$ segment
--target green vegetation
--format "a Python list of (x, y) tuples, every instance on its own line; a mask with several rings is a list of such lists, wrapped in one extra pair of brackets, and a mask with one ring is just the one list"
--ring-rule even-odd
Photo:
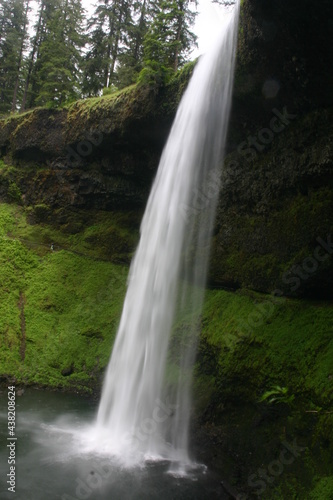
[(317, 485), (314, 489), (309, 496), (309, 500), (332, 500), (333, 498), (333, 476), (329, 476), (331, 477), (325, 477), (319, 480), (318, 484)]
[[(30, 226), (30, 233), (23, 210), (3, 204), (0, 207), (0, 225), (1, 229), (0, 250), (1, 279), (0, 320), (1, 344), (1, 375), (15, 375), (18, 382), (48, 386), (90, 389), (92, 382), (96, 383), (108, 361), (124, 297), (127, 268), (72, 253), (71, 251), (54, 251), (39, 245), (34, 250), (16, 238), (17, 234), (25, 238), (42, 233), (41, 239), (46, 237), (42, 227)], [(22, 328), (19, 304), (20, 296), (24, 296), (24, 308), (25, 328)], [(62, 373), (71, 373), (70, 377), (65, 377)], [(91, 227), (91, 235), (97, 230)]]
[[(98, 1), (85, 38), (82, 34), (82, 10), (79, 0), (40, 0), (32, 39), (28, 21), (29, 0), (9, 0), (0, 4), (0, 113), (7, 116), (0, 124), (2, 152), (13, 167), (0, 160), (0, 184), (2, 200), (0, 212), (0, 379), (16, 378), (16, 383), (97, 393), (110, 355), (123, 304), (129, 262), (137, 241), (140, 214), (129, 211), (76, 210), (66, 197), (56, 199), (55, 170), (68, 144), (74, 145), (92, 131), (103, 132), (105, 139), (94, 159), (92, 155), (82, 168), (92, 173), (113, 150), (113, 145), (130, 150), (138, 121), (156, 142), (152, 130), (160, 118), (172, 117), (196, 63), (183, 65), (194, 38), (189, 30), (194, 16), (188, 1)], [(317, 298), (329, 296), (331, 269), (329, 259), (318, 262), (318, 272), (302, 279), (297, 293), (316, 300), (291, 300), (294, 266), (311, 267), (318, 238), (332, 234), (332, 195), (330, 169), (332, 162), (332, 111), (319, 107), (309, 113), (307, 106), (328, 105), (323, 94), (314, 91), (312, 75), (322, 75), (315, 69), (307, 74), (302, 69), (312, 66), (299, 44), (301, 32), (288, 38), (288, 23), (275, 25), (288, 41), (289, 52), (280, 51), (284, 85), (277, 103), (294, 103), (297, 119), (250, 160), (235, 152), (230, 157), (241, 168), (231, 169), (225, 207), (220, 207), (211, 264), (211, 282), (241, 287), (237, 292), (207, 290), (203, 312), (194, 326), (201, 331), (194, 380), (194, 428), (206, 432), (214, 451), (214, 467), (252, 498), (258, 495), (249, 478), (269, 474), (261, 498), (333, 500), (333, 478), (333, 388), (333, 312), (331, 303)], [(228, 144), (238, 145), (270, 123), (261, 112), (263, 78), (280, 70), (274, 63), (267, 74), (266, 60), (272, 59), (259, 44), (268, 21), (251, 2), (243, 0), (234, 99), (234, 130)], [(190, 319), (182, 316), (176, 323), (167, 374), (170, 386), (177, 380), (180, 342), (192, 342)], [(296, 441), (303, 449), (292, 463), (279, 464), (282, 443)], [(280, 298), (247, 290), (272, 290), (278, 287), (283, 292)], [(299, 8), (295, 17), (280, 15), (299, 30)], [(143, 151), (147, 144), (140, 138), (133, 141)], [(16, 114), (40, 103), (43, 107)], [(310, 93), (321, 96), (321, 101), (312, 101)], [(68, 171), (64, 169), (57, 179), (64, 180)], [(46, 106), (63, 108), (45, 112)], [(46, 196), (44, 186), (51, 186)]]
[(144, 37), (143, 52), (144, 73), (140, 75), (141, 79), (147, 78), (149, 74), (156, 81), (156, 74), (160, 74), (163, 84), (170, 79), (170, 75), (186, 62), (187, 57), (197, 38), (190, 29), (193, 26), (196, 14), (191, 8), (191, 2), (188, 0), (174, 0), (168, 1), (162, 0), (158, 0), (151, 4), (151, 9), (152, 21), (148, 30)]
[[(78, 341), (87, 338), (89, 331), (94, 341), (105, 337), (109, 342), (111, 333), (105, 334), (110, 321), (112, 333), (119, 317), (125, 285), (126, 268), (110, 262), (122, 260), (128, 262), (138, 236), (130, 225), (131, 214), (102, 212), (89, 214), (89, 224), (77, 214), (67, 218), (67, 223), (57, 228), (47, 223), (50, 213), (48, 206), (38, 205), (33, 212), (14, 205), (0, 204), (1, 235), (2, 295), (1, 306), (7, 314), (1, 314), (2, 334), (12, 339), (17, 347), (21, 331), (10, 329), (15, 325), (19, 328), (17, 303), (21, 292), (26, 296), (27, 338), (41, 349), (45, 338), (45, 347), (54, 334), (61, 338), (58, 348), (64, 343), (66, 352), (74, 352)], [(234, 293), (208, 290), (202, 317), (202, 331), (198, 360), (198, 373), (210, 366), (216, 382), (223, 379), (223, 398), (241, 395), (249, 401), (255, 401), (276, 386), (280, 386), (282, 395), (299, 397), (312, 393), (313, 404), (325, 409), (332, 397), (331, 368), (330, 361), (333, 357), (333, 341), (331, 335), (333, 320), (333, 310), (324, 302), (310, 302), (273, 297), (252, 292), (241, 291)], [(252, 375), (250, 380), (236, 388), (234, 382), (228, 391), (226, 381), (242, 371)], [(11, 360), (7, 357), (6, 368), (2, 373), (10, 372)], [(75, 348), (69, 349), (70, 338), (75, 339)], [(109, 304), (110, 295), (115, 297), (115, 304)], [(53, 242), (54, 252), (49, 248)], [(78, 368), (85, 363), (78, 362)], [(239, 361), (235, 365), (235, 355)], [(215, 390), (221, 386), (217, 382)]]
[[(55, 245), (55, 250), (65, 250), (92, 258), (124, 263), (129, 262), (137, 240), (137, 219), (138, 215), (131, 212), (112, 212), (92, 211), (88, 214), (80, 211), (67, 212), (60, 209), (53, 212), (47, 205), (41, 204), (26, 210), (28, 217), (37, 223), (29, 224), (25, 217), (19, 219), (11, 234), (21, 239), (25, 244), (34, 249), (39, 255), (44, 256), (49, 250), (51, 243)], [(63, 221), (56, 224), (57, 219)]]
[[(215, 353), (214, 374), (216, 387), (223, 389), (224, 400), (228, 397), (232, 401), (234, 396), (238, 399), (241, 395), (243, 401), (255, 401), (266, 391), (274, 386), (287, 387), (296, 400), (311, 394), (313, 404), (322, 404), (329, 411), (332, 399), (333, 390), (331, 381), (332, 377), (333, 341), (332, 335), (333, 321), (333, 311), (329, 303), (294, 300), (274, 297), (251, 292), (241, 291), (234, 293), (222, 291), (208, 291), (202, 319), (203, 333), (199, 350), (199, 371), (202, 356), (207, 358), (205, 347)], [(243, 377), (247, 373), (246, 385)]]
[[(281, 208), (276, 202), (276, 209), (270, 213), (269, 217), (261, 214), (234, 214), (232, 210), (223, 216), (228, 220), (232, 220), (232, 238), (231, 243), (227, 248), (219, 247), (219, 237), (223, 238), (223, 232), (215, 237), (215, 251), (212, 258), (212, 274), (215, 281), (229, 281), (261, 290), (272, 290), (278, 287), (289, 295), (292, 291), (281, 279), (282, 275), (296, 264), (301, 264), (304, 259), (312, 256), (316, 245), (316, 237), (320, 236), (324, 238), (330, 233), (333, 198), (332, 190), (324, 185), (321, 189), (304, 194), (299, 194), (292, 198), (286, 200)], [(323, 263), (320, 268), (325, 269), (328, 263)]]
[[(248, 478), (258, 470), (262, 470), (279, 457), (283, 441), (296, 442), (305, 449), (292, 466), (284, 466), (284, 471), (279, 478), (268, 483), (261, 497), (266, 499), (305, 498), (329, 499), (329, 488), (333, 475), (332, 453), (333, 447), (331, 430), (333, 426), (332, 388), (333, 330), (333, 310), (329, 302), (307, 301), (279, 298), (244, 290), (235, 293), (209, 290), (206, 295), (205, 305), (202, 317), (202, 331), (198, 352), (195, 381), (196, 412), (201, 426), (205, 425), (212, 442), (227, 454), (221, 464), (221, 471), (233, 478), (236, 489), (241, 483), (248, 493), (255, 494), (256, 489), (249, 489)], [(273, 390), (278, 404), (267, 404), (263, 401), (274, 397)], [(313, 490), (314, 497), (308, 494)], [(230, 458), (230, 449), (234, 458)]]
[(138, 81), (153, 84), (167, 81), (188, 59), (196, 38), (190, 30), (196, 14), (196, 5), (186, 0), (160, 0), (156, 2), (145, 0), (130, 2), (123, 0), (104, 1), (98, 0), (94, 6), (94, 13), (88, 19), (79, 0), (42, 0), (38, 3), (36, 19), (31, 16), (30, 0), (9, 0), (0, 5), (0, 79), (2, 83), (0, 98), (0, 115), (4, 116), (11, 112), (23, 111), (39, 106), (49, 108), (60, 107), (82, 98), (105, 95), (112, 91), (126, 87)]
[[(244, 462), (242, 476), (235, 478), (235, 485), (247, 484), (247, 476), (263, 463), (268, 465), (280, 451), (281, 442), (296, 439), (306, 450), (299, 461), (268, 488), (263, 498), (298, 498), (329, 499), (333, 471), (331, 462), (333, 413), (332, 405), (333, 313), (329, 303), (304, 301), (273, 297), (245, 290), (234, 293), (221, 290), (207, 290), (204, 309), (198, 323), (201, 333), (195, 372), (195, 413), (215, 443), (219, 443), (222, 450), (231, 446)], [(29, 208), (1, 203), (0, 208), (0, 378), (15, 377), (17, 384), (30, 384), (87, 392), (99, 390), (103, 373), (109, 358), (123, 304), (128, 266), (114, 264), (118, 245), (134, 247), (137, 236), (131, 214), (96, 212), (68, 214), (64, 225), (54, 223), (61, 214), (42, 204)], [(175, 341), (168, 369), (168, 380), (171, 385), (177, 376), (177, 345), (180, 331), (191, 333), (189, 318), (179, 318), (174, 335)], [(230, 458), (223, 464), (231, 478), (237, 468)], [(261, 425), (253, 427), (253, 421), (262, 421)], [(126, 259), (128, 263), (130, 253), (127, 247)], [(251, 452), (250, 469), (247, 458)]]
[(259, 400), (259, 402), (265, 402), (268, 404), (275, 404), (286, 403), (290, 405), (293, 401), (294, 399), (294, 395), (289, 395), (289, 389), (286, 387), (281, 387), (277, 385), (273, 387), (269, 390), (268, 390), (263, 394)]
[[(227, 157), (225, 175), (226, 189), (222, 188), (221, 200), (224, 196), (238, 200), (234, 203), (228, 203), (226, 208), (219, 212), (219, 227), (214, 238), (214, 249), (212, 253), (211, 278), (216, 283), (230, 283), (263, 291), (271, 291), (279, 287), (287, 296), (295, 292), (288, 279), (283, 279), (284, 273), (290, 272), (289, 277), (294, 266), (302, 266), (304, 260), (313, 257), (318, 237), (325, 239), (333, 230), (332, 222), (333, 194), (330, 177), (323, 183), (311, 180), (314, 167), (325, 172), (331, 161), (332, 151), (332, 134), (330, 126), (332, 119), (332, 110), (319, 110), (298, 118), (288, 130), (275, 137), (271, 144), (259, 154), (255, 153), (252, 160), (245, 160), (236, 151)], [(302, 279), (299, 287), (296, 291), (297, 295), (317, 296), (310, 290), (316, 288), (316, 293), (320, 294), (320, 281), (331, 265), (330, 260), (319, 264), (317, 272), (307, 279)], [(225, 228), (228, 228), (229, 238), (225, 239)], [(251, 186), (248, 191), (242, 189), (242, 185)], [(305, 151), (300, 155), (298, 147)], [(281, 175), (280, 167), (286, 174)], [(264, 180), (270, 178), (269, 184)], [(303, 172), (303, 177), (297, 172)]]
[[(68, 126), (71, 127), (72, 125), (77, 127), (84, 119), (86, 124), (88, 120), (96, 114), (100, 113), (107, 117), (107, 121), (111, 121), (114, 117), (113, 115), (120, 102), (132, 104), (136, 96), (136, 85), (132, 85), (119, 91), (118, 90), (100, 97), (93, 97), (88, 99), (76, 101), (68, 106)], [(79, 123), (77, 123), (77, 119), (81, 119)], [(117, 116), (117, 120), (122, 117)]]
[(11, 200), (15, 202), (20, 203), (21, 199), (22, 196), (19, 188), (15, 182), (13, 181), (11, 182), (10, 183), (8, 189), (8, 196)]

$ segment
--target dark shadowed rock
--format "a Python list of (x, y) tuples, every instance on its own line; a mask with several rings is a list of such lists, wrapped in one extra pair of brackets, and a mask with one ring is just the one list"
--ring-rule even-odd
[[(277, 2), (262, 0), (243, 0), (241, 15), (233, 103), (227, 149), (228, 155), (222, 174), (222, 186), (214, 235), (209, 280), (212, 285), (231, 288), (248, 287), (267, 292), (278, 290), (280, 294), (316, 297), (331, 297), (333, 276), (331, 254), (321, 261), (315, 258), (319, 238), (326, 239), (333, 231), (331, 214), (333, 207), (332, 186), (333, 138), (332, 134), (333, 78), (332, 56), (333, 14), (330, 1), (325, 0), (317, 6), (310, 0), (281, 0)], [(67, 208), (89, 210), (143, 210), (180, 97), (186, 87), (193, 68), (193, 64), (166, 87), (130, 87), (113, 95), (76, 102), (61, 111), (38, 109), (23, 115), (0, 121), (0, 152), (9, 167), (0, 171), (0, 196), (4, 199), (16, 200), (36, 207), (36, 219), (51, 222), (49, 210)], [(69, 224), (68, 232), (79, 230)]]

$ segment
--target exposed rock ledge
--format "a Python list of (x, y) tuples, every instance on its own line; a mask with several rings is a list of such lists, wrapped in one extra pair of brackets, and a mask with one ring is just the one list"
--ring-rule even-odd
[[(210, 274), (210, 284), (231, 288), (248, 287), (261, 291), (271, 292), (277, 289), (279, 294), (331, 297), (333, 277), (331, 250), (333, 197), (332, 72), (332, 44), (323, 42), (330, 39), (333, 23), (330, 1), (323, 1), (313, 16), (313, 2), (283, 0), (277, 4), (268, 4), (263, 0), (244, 0), (242, 9), (233, 105), (228, 145), (229, 156), (224, 171), (214, 242)], [(0, 121), (0, 153), (8, 167), (0, 169), (0, 196), (8, 199), (8, 194), (28, 205), (44, 204), (54, 209), (60, 207), (111, 210), (143, 210), (165, 141), (181, 95), (193, 68), (192, 64), (168, 87), (153, 88), (133, 86), (114, 95), (77, 102), (60, 111), (40, 109)], [(315, 258), (319, 241), (326, 241), (325, 259), (321, 261)]]

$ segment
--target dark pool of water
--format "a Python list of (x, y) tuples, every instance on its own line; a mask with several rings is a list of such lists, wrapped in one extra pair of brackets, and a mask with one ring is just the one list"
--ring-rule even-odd
[(96, 405), (85, 398), (73, 395), (54, 392), (27, 389), (21, 397), (16, 396), (16, 412), (15, 451), (15, 485), (15, 494), (8, 490), (9, 458), (11, 448), (5, 445), (15, 442), (8, 436), (7, 419), (7, 389), (1, 391), (0, 431), (2, 444), (0, 454), (0, 500), (14, 499), (19, 500), (51, 500), (55, 499), (70, 500), (80, 499), (103, 500), (151, 499), (166, 500), (196, 500), (227, 499), (218, 478), (203, 466), (197, 468), (184, 477), (176, 477), (168, 473), (169, 465), (166, 461), (154, 461), (128, 469), (109, 456), (101, 455), (96, 451), (85, 452), (77, 444), (75, 436), (76, 429), (82, 438), (82, 432), (94, 418), (96, 411)]

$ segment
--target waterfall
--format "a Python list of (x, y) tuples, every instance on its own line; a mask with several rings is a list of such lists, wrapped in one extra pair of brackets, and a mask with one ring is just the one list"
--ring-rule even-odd
[(167, 143), (163, 152), (142, 222), (140, 241), (130, 268), (128, 286), (118, 331), (104, 382), (95, 428), (103, 435), (103, 442), (108, 442), (112, 451), (129, 460), (134, 456), (164, 458), (179, 464), (190, 464), (188, 449), (192, 369), (194, 362), (207, 269), (208, 258), (217, 201), (231, 101), (239, 10), (237, 5), (235, 13), (213, 48), (199, 60), (191, 80), (179, 106)]

